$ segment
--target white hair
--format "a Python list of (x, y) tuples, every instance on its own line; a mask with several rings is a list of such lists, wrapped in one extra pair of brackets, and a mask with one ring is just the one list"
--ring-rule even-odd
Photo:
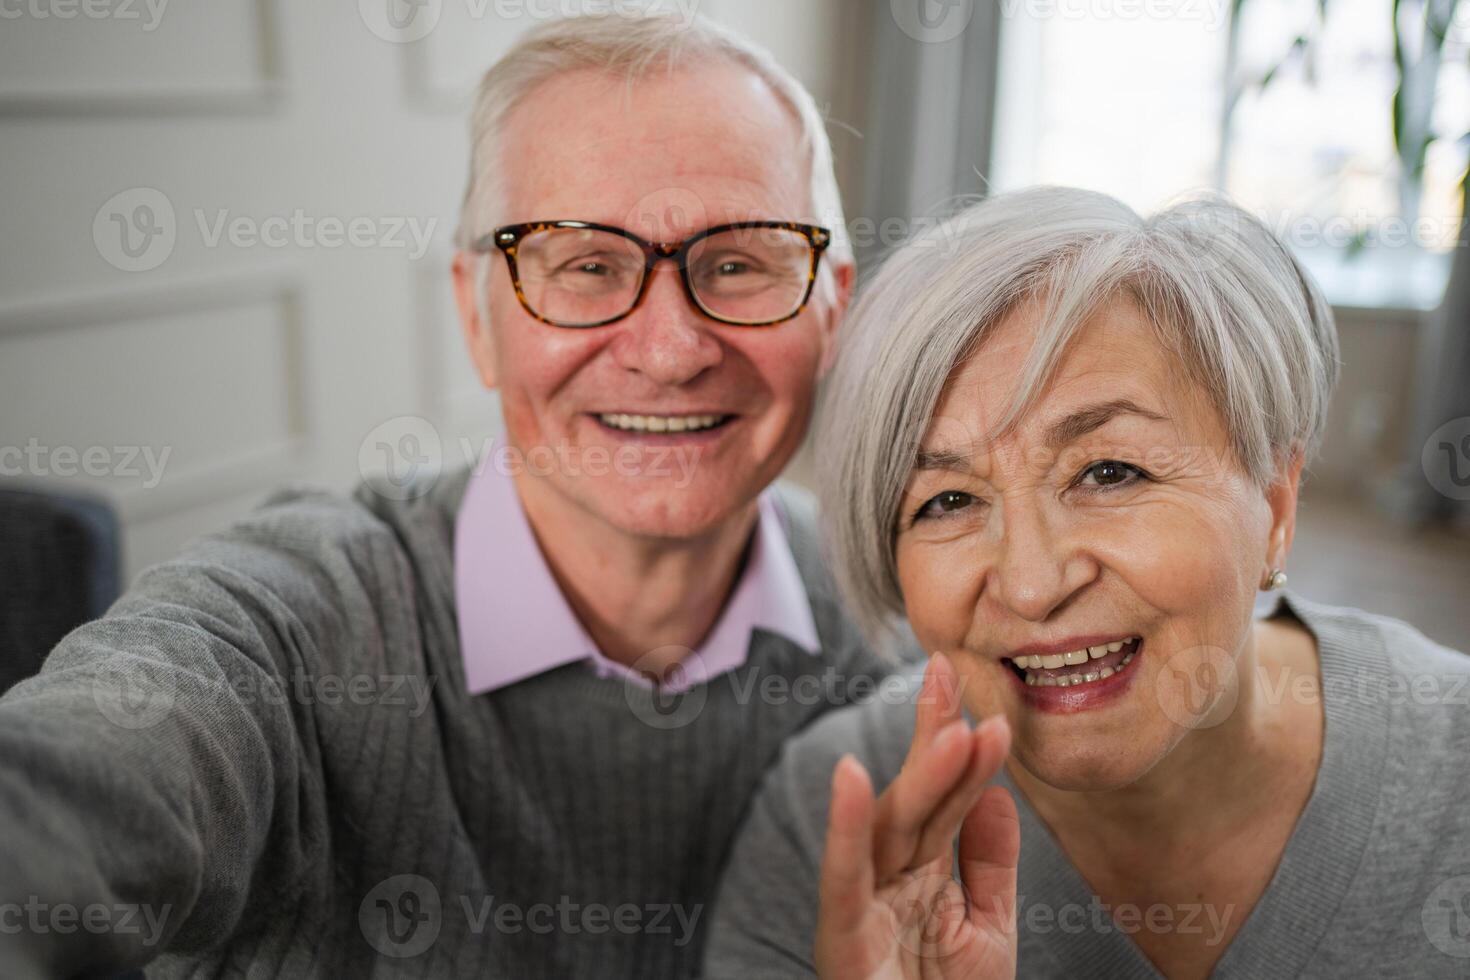
[[(672, 71), (682, 66), (697, 66), (721, 60), (745, 67), (761, 78), (793, 113), (801, 128), (801, 143), (792, 151), (806, 154), (810, 177), (810, 204), (815, 220), (833, 232), (818, 288), (832, 296), (831, 266), (852, 261), (830, 144), (821, 112), (809, 92), (763, 48), (700, 15), (689, 19), (655, 9), (637, 13), (608, 13), (549, 20), (526, 33), (482, 78), (471, 114), (469, 177), (454, 243), (465, 250), (503, 219), (503, 188), (499, 176), (506, 150), (501, 141), (501, 128), (510, 111), (539, 85), (561, 74), (591, 68), (622, 77), (629, 85), (657, 70)], [(482, 312), (490, 263), (482, 260), (477, 279)]]
[(827, 537), (836, 573), (854, 613), (878, 635), (903, 611), (895, 559), (897, 512), (921, 441), (949, 378), (1002, 318), (1024, 300), (1039, 300), (1042, 314), (1016, 396), (992, 437), (1012, 427), (1047, 384), (1080, 324), (1111, 298), (1125, 294), (1137, 304), (1187, 377), (1199, 384), (1221, 416), (1235, 461), (1256, 484), (1265, 488), (1294, 452), (1308, 458), (1319, 444), (1339, 367), (1338, 341), (1330, 310), (1317, 286), (1264, 225), (1237, 206), (1216, 197), (1180, 203), (1145, 219), (1113, 197), (1083, 190), (1043, 187), (993, 198), (963, 211), (891, 254), (863, 292), (848, 319), (818, 420), (817, 441)]

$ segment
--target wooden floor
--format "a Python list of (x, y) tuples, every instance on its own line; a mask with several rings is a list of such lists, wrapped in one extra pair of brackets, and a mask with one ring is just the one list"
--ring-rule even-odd
[(1304, 597), (1336, 605), (1352, 606), (1406, 620), (1431, 638), (1454, 649), (1470, 652), (1470, 533), (1445, 529), (1411, 532), (1395, 528), (1365, 505), (1334, 498), (1312, 498), (1308, 489), (1299, 505), (1296, 538), (1287, 566), (1291, 589)]

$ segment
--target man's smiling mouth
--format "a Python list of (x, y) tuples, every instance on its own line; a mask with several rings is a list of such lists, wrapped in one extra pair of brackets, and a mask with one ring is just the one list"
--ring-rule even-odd
[(618, 413), (599, 413), (596, 417), (605, 426), (622, 431), (641, 433), (666, 433), (697, 432), (717, 428), (729, 422), (735, 415), (722, 414), (654, 415)]

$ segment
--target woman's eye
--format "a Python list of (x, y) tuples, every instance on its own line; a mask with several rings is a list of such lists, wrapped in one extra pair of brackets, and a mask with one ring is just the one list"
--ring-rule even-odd
[(965, 508), (976, 502), (976, 498), (972, 495), (961, 491), (947, 490), (940, 493), (931, 498), (923, 504), (915, 516), (915, 520), (939, 517)]
[(1129, 464), (1113, 460), (1103, 460), (1092, 464), (1081, 473), (1076, 485), (1099, 489), (1129, 484), (1145, 475), (1139, 468)]

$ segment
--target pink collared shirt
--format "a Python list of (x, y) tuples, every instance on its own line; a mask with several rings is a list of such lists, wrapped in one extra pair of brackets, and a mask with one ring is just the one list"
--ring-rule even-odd
[[(604, 656), (578, 620), (547, 565), (520, 502), (513, 479), (487, 460), (469, 478), (456, 522), (454, 558), (457, 617), (467, 688), (471, 695), (485, 694), (566, 664), (585, 661), (602, 676), (623, 676), (646, 685), (652, 684), (643, 675)], [(758, 499), (759, 514), (751, 551), (733, 593), (705, 641), (671, 673), (664, 686), (672, 692), (714, 678), (745, 663), (753, 629), (777, 632), (814, 655), (820, 646), (806, 591), (785, 535), (784, 517), (775, 494), (768, 488)]]

